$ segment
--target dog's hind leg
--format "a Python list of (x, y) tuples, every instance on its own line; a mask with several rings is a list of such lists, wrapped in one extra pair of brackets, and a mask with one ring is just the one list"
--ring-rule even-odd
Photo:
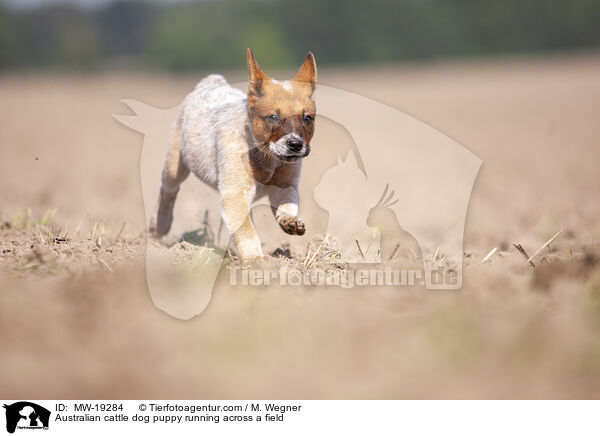
[(162, 172), (162, 181), (157, 205), (155, 214), (152, 219), (149, 230), (155, 236), (159, 238), (168, 233), (172, 225), (174, 204), (181, 184), (188, 176), (190, 171), (182, 160), (180, 144), (181, 138), (181, 118), (179, 117), (174, 126), (171, 133), (169, 148)]

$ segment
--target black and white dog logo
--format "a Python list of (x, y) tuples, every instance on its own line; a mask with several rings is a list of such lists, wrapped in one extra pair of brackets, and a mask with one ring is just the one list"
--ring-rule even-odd
[(50, 416), (51, 412), (43, 407), (31, 402), (22, 401), (7, 405), (2, 405), (6, 410), (6, 428), (9, 433), (14, 433), (16, 429), (48, 429)]

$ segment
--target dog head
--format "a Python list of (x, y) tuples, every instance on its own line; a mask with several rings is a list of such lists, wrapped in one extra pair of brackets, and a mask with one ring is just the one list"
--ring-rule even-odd
[(309, 52), (304, 62), (293, 79), (285, 81), (277, 81), (266, 75), (257, 63), (251, 50), (248, 48), (248, 69), (249, 73), (248, 96), (248, 113), (254, 137), (259, 148), (280, 160), (286, 162), (293, 162), (307, 156), (310, 152), (310, 141), (314, 133), (314, 127), (316, 108), (312, 95), (316, 86), (317, 76), (316, 64), (313, 54)]

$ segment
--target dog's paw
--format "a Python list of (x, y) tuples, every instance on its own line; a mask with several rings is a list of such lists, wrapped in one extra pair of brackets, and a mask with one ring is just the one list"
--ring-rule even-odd
[(283, 216), (278, 220), (279, 225), (285, 233), (292, 235), (298, 235), (300, 236), (305, 234), (306, 228), (304, 223), (299, 217)]

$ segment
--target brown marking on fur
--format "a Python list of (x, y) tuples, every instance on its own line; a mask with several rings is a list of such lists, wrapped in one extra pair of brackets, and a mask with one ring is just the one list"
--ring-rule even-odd
[(306, 230), (304, 222), (298, 217), (282, 216), (278, 221), (279, 225), (285, 233), (292, 235), (300, 235), (298, 236), (304, 235)]
[(248, 153), (241, 159), (247, 172), (252, 175), (252, 178), (261, 184), (266, 185), (270, 184), (272, 178), (275, 170), (276, 160), (268, 151), (263, 148), (259, 147), (250, 149)]
[(306, 57), (303, 63), (299, 69), (296, 75), (292, 80), (296, 82), (302, 82), (310, 84), (313, 89), (316, 85), (317, 79), (317, 73), (316, 62), (313, 53), (309, 52)]
[(285, 188), (291, 186), (295, 186), (299, 177), (302, 164), (300, 160), (282, 165), (276, 158), (269, 154), (264, 152), (261, 149), (255, 148), (250, 150), (242, 160), (247, 173), (251, 174), (252, 178), (263, 185)]
[(285, 188), (291, 186), (295, 186), (300, 176), (301, 168), (302, 164), (299, 160), (298, 162), (280, 166), (275, 170), (269, 184), (281, 188)]
[[(312, 52), (308, 55), (295, 77), (289, 83), (289, 90), (283, 84), (273, 80), (261, 69), (254, 57), (252, 51), (248, 48), (248, 65), (249, 73), (248, 102), (249, 116), (254, 136), (259, 147), (264, 148), (270, 142), (275, 142), (285, 135), (293, 132), (301, 136), (308, 145), (314, 134), (314, 122), (316, 107), (312, 96), (316, 83), (316, 66)], [(270, 123), (266, 118), (272, 114), (277, 114), (281, 120), (277, 123)], [(306, 123), (302, 120), (306, 114), (311, 116), (314, 121)]]
[(256, 95), (260, 95), (260, 91), (262, 84), (265, 79), (270, 79), (259, 66), (254, 57), (252, 50), (249, 47), (247, 50), (247, 60), (249, 76), (249, 86), (248, 90), (254, 92), (252, 93)]

